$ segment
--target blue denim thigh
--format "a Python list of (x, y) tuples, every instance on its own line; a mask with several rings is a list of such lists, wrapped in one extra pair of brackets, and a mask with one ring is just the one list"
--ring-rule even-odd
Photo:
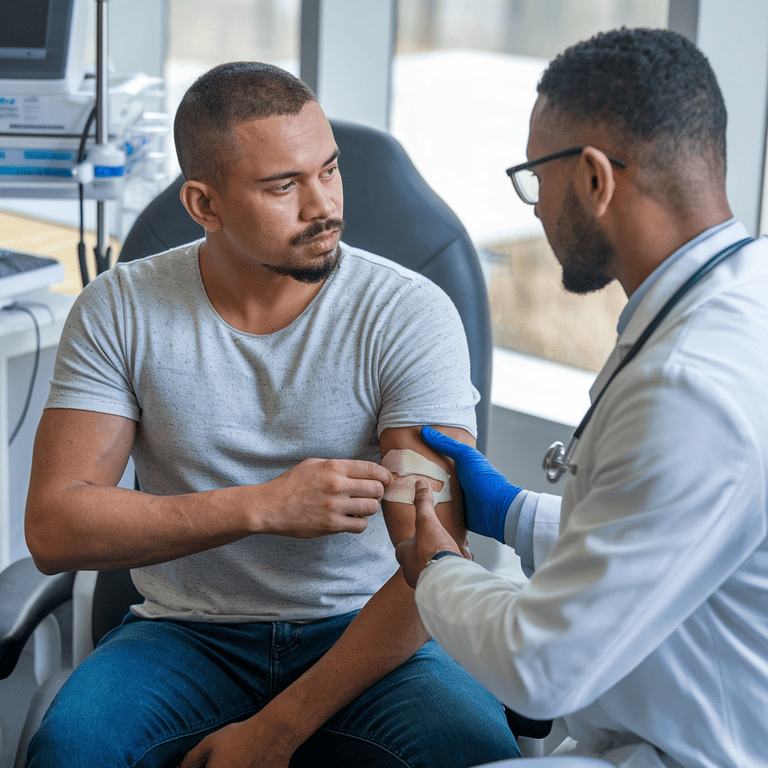
[(290, 768), (303, 768), (316, 765), (319, 753), (333, 768), (356, 768), (360, 766), (424, 768), (460, 768), (521, 756), (507, 722), (503, 709), (499, 701), (455, 662), (431, 640), (407, 662), (381, 680), (332, 718), (295, 753)]
[(352, 613), (307, 625), (284, 623), (217, 624), (143, 619), (130, 615), (100, 643), (97, 649), (75, 670), (53, 702), (28, 750), (30, 768), (94, 768), (126, 768), (158, 768), (177, 765), (183, 756), (206, 735), (231, 722), (251, 716), (313, 664), (338, 638), (356, 614)]
[[(313, 665), (338, 639), (355, 614), (351, 613), (311, 624), (271, 623), (231, 624), (145, 620), (129, 615), (72, 675), (54, 701), (30, 747), (30, 768), (119, 768), (160, 768), (176, 766), (183, 756), (206, 735), (232, 722), (250, 717)], [(320, 754), (335, 766), (466, 766), (516, 756), (518, 752), (498, 701), (431, 642), (398, 669), (389, 674), (333, 718), (298, 751), (290, 766), (316, 765)]]

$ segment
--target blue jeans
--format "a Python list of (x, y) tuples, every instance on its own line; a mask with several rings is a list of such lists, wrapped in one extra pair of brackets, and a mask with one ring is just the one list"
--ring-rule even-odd
[[(29, 748), (29, 768), (175, 767), (195, 744), (224, 725), (252, 716), (316, 662), (337, 640), (355, 613), (308, 624), (278, 623), (223, 624), (141, 619), (130, 614), (73, 673), (52, 704)], [(291, 768), (329, 763), (337, 768), (369, 766), (461, 768), (520, 755), (499, 702), (432, 642), (330, 719), (293, 756)]]

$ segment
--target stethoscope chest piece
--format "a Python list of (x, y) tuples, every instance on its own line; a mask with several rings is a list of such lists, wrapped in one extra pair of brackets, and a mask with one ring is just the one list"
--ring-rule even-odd
[(561, 441), (556, 441), (550, 446), (545, 455), (542, 466), (550, 483), (555, 483), (567, 472), (575, 474), (577, 469), (576, 465), (572, 465), (570, 461), (576, 441), (576, 437), (572, 437), (567, 447), (567, 449)]

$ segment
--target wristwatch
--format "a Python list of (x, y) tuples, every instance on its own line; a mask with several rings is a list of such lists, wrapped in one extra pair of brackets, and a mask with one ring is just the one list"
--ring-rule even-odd
[(435, 553), (430, 560), (426, 563), (426, 567), (436, 562), (440, 559), (447, 556), (463, 557), (462, 555), (456, 552), (448, 550), (443, 550)]

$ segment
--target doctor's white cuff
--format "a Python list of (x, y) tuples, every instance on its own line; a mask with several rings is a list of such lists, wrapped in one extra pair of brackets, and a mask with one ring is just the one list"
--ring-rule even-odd
[(513, 500), (509, 507), (505, 521), (504, 544), (513, 548), (520, 559), (523, 572), (530, 578), (534, 569), (534, 548), (533, 539), (537, 505), (540, 494), (523, 489)]

